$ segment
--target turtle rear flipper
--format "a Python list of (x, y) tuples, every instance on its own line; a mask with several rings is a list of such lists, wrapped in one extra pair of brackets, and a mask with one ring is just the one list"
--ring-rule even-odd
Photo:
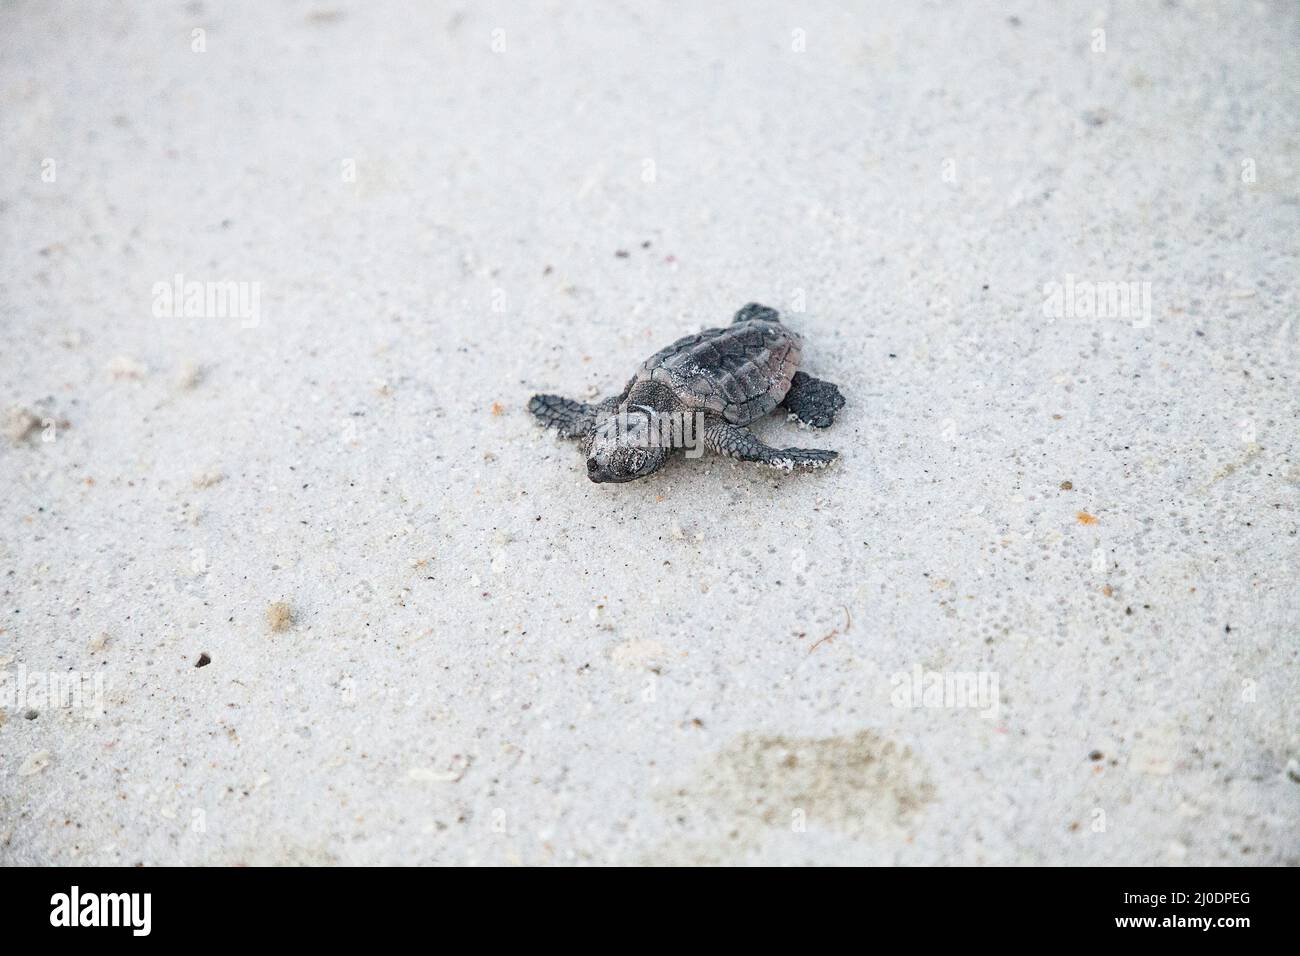
[(832, 450), (799, 448), (776, 449), (763, 443), (746, 428), (722, 422), (716, 422), (705, 429), (705, 445), (711, 451), (744, 461), (751, 461), (786, 470), (805, 470), (825, 467), (838, 458), (838, 453)]
[(792, 378), (790, 388), (781, 404), (804, 423), (817, 428), (827, 428), (833, 423), (836, 412), (845, 405), (845, 400), (838, 387), (833, 384), (813, 377), (799, 370)]
[(779, 312), (772, 308), (755, 303), (749, 303), (742, 307), (735, 315), (732, 324), (753, 320), (775, 322), (780, 323)]

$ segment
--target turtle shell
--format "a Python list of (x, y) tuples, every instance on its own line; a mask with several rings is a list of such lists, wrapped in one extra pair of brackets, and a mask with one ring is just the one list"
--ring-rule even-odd
[(651, 381), (670, 387), (687, 407), (714, 413), (737, 425), (746, 425), (771, 412), (785, 397), (801, 359), (801, 336), (778, 321), (751, 319), (684, 337), (656, 353), (643, 364), (632, 384)]

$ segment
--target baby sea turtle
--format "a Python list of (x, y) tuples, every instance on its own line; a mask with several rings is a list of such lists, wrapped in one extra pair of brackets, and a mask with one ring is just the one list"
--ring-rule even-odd
[(799, 448), (775, 449), (761, 442), (746, 426), (781, 406), (812, 427), (827, 428), (845, 401), (837, 387), (799, 371), (802, 337), (781, 322), (778, 311), (752, 302), (738, 311), (731, 325), (685, 336), (646, 360), (621, 393), (592, 405), (554, 395), (535, 395), (528, 408), (545, 426), (556, 428), (562, 437), (582, 439), (586, 443), (588, 476), (594, 482), (624, 482), (651, 474), (663, 465), (672, 449), (684, 447), (698, 455), (701, 445), (710, 451), (787, 470), (824, 467), (839, 456), (836, 451)]

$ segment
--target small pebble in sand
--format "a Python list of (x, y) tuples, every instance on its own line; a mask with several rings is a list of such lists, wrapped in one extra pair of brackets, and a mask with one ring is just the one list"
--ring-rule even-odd
[(104, 650), (109, 640), (109, 636), (105, 631), (96, 636), (91, 638), (88, 643), (88, 651), (92, 654), (98, 653)]
[(207, 666), (211, 661), (210, 656), (205, 652), (201, 652), (194, 666), (197, 668), (201, 668)]
[(47, 749), (30, 754), (17, 770), (18, 776), (32, 776), (43, 771), (50, 765), (52, 758), (50, 753)]
[(106, 367), (109, 374), (115, 380), (129, 379), (136, 380), (144, 378), (147, 373), (147, 369), (143, 364), (128, 356), (120, 355), (110, 360)]
[(1073, 486), (1072, 481), (1066, 480), (1061, 482), (1060, 489), (1064, 491), (1068, 491), (1073, 490)]
[(288, 630), (294, 621), (293, 610), (287, 602), (275, 602), (268, 606), (265, 613), (266, 622), (273, 633), (280, 633)]
[(224, 480), (225, 476), (222, 472), (215, 470), (208, 470), (195, 476), (192, 481), (194, 488), (199, 489), (209, 488), (219, 483)]
[(472, 763), (470, 755), (455, 754), (448, 763), (447, 769), (443, 770), (425, 766), (412, 767), (408, 772), (408, 778), (414, 781), (425, 782), (458, 782), (462, 779)]
[(1086, 525), (1092, 525), (1097, 523), (1098, 519), (1091, 514), (1085, 511), (1079, 511), (1076, 516), (1077, 521), (1081, 524)]
[(11, 442), (18, 444), (40, 427), (40, 419), (28, 409), (18, 406), (12, 406), (6, 413), (3, 425), (4, 432)]
[(460, 778), (460, 773), (456, 771), (439, 771), (422, 767), (415, 767), (408, 770), (408, 778), (414, 781), (423, 782), (457, 782)]
[(611, 660), (615, 665), (623, 669), (652, 668), (655, 663), (666, 659), (667, 653), (662, 644), (654, 640), (633, 638), (611, 648), (608, 653)]
[(186, 361), (181, 365), (177, 375), (176, 382), (177, 387), (183, 390), (191, 390), (201, 383), (203, 376), (203, 368), (192, 361)]

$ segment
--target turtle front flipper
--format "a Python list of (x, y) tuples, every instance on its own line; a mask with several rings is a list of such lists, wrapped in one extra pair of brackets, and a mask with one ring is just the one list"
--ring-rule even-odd
[(705, 428), (705, 445), (710, 451), (744, 461), (751, 461), (786, 470), (823, 468), (838, 458), (838, 453), (832, 450), (797, 448), (776, 449), (763, 443), (746, 428), (723, 422), (714, 422)]
[(578, 438), (589, 434), (595, 427), (601, 407), (580, 402), (557, 395), (541, 394), (532, 397), (527, 408), (544, 427), (555, 428), (562, 438)]

